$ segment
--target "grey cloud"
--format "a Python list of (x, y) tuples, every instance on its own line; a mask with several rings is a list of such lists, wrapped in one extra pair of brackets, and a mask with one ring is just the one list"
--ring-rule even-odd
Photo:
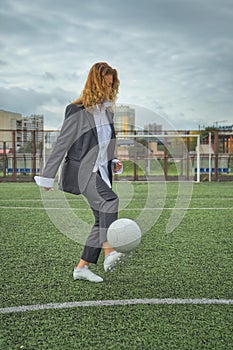
[(49, 93), (38, 91), (31, 89), (24, 89), (16, 87), (11, 88), (7, 88), (0, 87), (0, 103), (1, 109), (3, 109), (24, 114), (24, 115), (37, 114), (44, 114), (44, 111), (49, 108), (44, 106), (53, 106), (54, 104), (64, 106), (69, 103), (70, 103), (72, 96), (70, 92), (59, 89), (54, 90)]
[(0, 66), (4, 66), (8, 65), (8, 62), (4, 60), (1, 60), (0, 58)]
[(43, 78), (46, 80), (54, 80), (52, 81), (56, 80), (56, 78), (53, 74), (49, 72), (45, 72), (43, 75)]
[(48, 100), (48, 95), (45, 93), (38, 93), (34, 90), (30, 89), (27, 90), (15, 87), (13, 88), (7, 88), (1, 87), (0, 90), (0, 105), (5, 109), (12, 111), (23, 113), (27, 113), (34, 110), (36, 106), (45, 103), (43, 102)]
[[(233, 65), (232, 61), (233, 35), (231, 2), (227, 0), (198, 0), (194, 2), (189, 0), (155, 0), (135, 1), (131, 0), (114, 2), (90, 0), (85, 2), (73, 0), (59, 0), (55, 3), (49, 0), (42, 0), (38, 2), (9, 0), (0, 9), (2, 28), (1, 44), (2, 62), (7, 62), (2, 67), (2, 86), (4, 90), (0, 101), (5, 106), (16, 105), (23, 110), (27, 101), (31, 108), (39, 108), (43, 105), (53, 121), (54, 116), (52, 110), (54, 105), (65, 104), (67, 100), (76, 98), (82, 89), (91, 64), (102, 59), (118, 68), (121, 82), (120, 98), (131, 103), (139, 103), (158, 110), (162, 110), (175, 120), (182, 119), (179, 113), (184, 113), (183, 120), (189, 120), (185, 113), (200, 114), (207, 110), (215, 115), (223, 113), (232, 114), (232, 94), (233, 82), (232, 75)], [(152, 102), (156, 99), (157, 103)]]

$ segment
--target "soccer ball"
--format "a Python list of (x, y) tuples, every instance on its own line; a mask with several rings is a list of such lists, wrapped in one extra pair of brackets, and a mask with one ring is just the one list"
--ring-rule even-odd
[(113, 222), (109, 227), (107, 233), (107, 240), (108, 242), (116, 251), (124, 253), (128, 253), (135, 249), (139, 244), (141, 241), (141, 231), (139, 227), (136, 222), (130, 219), (125, 218), (121, 218)]

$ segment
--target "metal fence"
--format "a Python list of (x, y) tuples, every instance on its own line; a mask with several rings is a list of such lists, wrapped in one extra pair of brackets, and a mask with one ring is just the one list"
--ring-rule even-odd
[[(202, 131), (163, 131), (158, 134), (153, 133), (146, 130), (135, 130), (131, 134), (122, 130), (117, 132), (117, 141), (116, 156), (123, 161), (124, 171), (122, 175), (114, 175), (115, 181), (126, 180), (163, 180), (167, 181), (171, 180), (210, 181), (222, 181), (233, 180), (233, 132), (221, 132), (216, 130), (212, 132)], [(0, 181), (33, 181), (34, 176), (40, 173), (46, 160), (54, 145), (59, 134), (59, 130), (20, 130), (0, 129)]]

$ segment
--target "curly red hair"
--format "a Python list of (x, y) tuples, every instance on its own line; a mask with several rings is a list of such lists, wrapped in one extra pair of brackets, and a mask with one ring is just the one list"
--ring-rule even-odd
[[(93, 65), (90, 70), (84, 88), (80, 97), (73, 102), (73, 103), (81, 105), (85, 107), (85, 108), (89, 108), (94, 106), (99, 103), (105, 100), (115, 102), (118, 94), (120, 81), (119, 82), (117, 70), (108, 65), (106, 62), (98, 62)], [(112, 85), (110, 89), (104, 78), (104, 77), (108, 75), (112, 75), (113, 79)]]

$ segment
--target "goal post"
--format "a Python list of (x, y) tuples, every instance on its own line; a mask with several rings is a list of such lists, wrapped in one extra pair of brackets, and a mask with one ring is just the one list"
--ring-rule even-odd
[(135, 130), (135, 131), (131, 133), (117, 132), (117, 157), (123, 161), (126, 165), (122, 176), (128, 177), (132, 177), (136, 180), (144, 179), (153, 180), (157, 180), (162, 179), (167, 180), (171, 179), (178, 180), (183, 180), (200, 182), (200, 150), (201, 146), (200, 139), (200, 135), (196, 133), (180, 133), (165, 132), (158, 134), (149, 133)]

